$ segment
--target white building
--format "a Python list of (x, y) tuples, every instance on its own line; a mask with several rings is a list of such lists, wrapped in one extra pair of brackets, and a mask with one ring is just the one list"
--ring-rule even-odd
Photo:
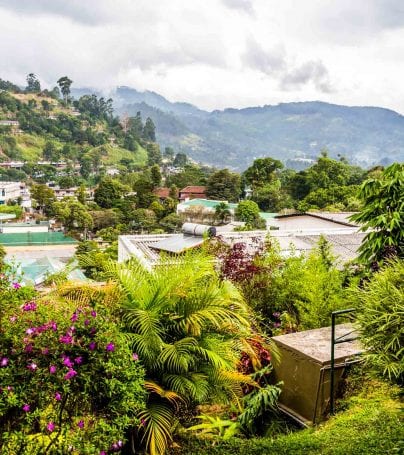
[(22, 203), (21, 201), (21, 206), (27, 208), (31, 207), (31, 203), (29, 191), (25, 184), (21, 182), (0, 182), (0, 205), (6, 205), (8, 201), (15, 201), (21, 197)]

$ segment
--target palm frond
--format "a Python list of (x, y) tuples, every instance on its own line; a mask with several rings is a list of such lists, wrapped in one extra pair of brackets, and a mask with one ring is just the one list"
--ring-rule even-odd
[(161, 386), (154, 382), (149, 380), (146, 380), (144, 384), (145, 389), (149, 392), (150, 392), (154, 393), (167, 400), (172, 404), (176, 407), (180, 401), (184, 402), (184, 398), (174, 391), (168, 390), (163, 389)]
[(147, 405), (146, 409), (140, 412), (139, 417), (143, 423), (144, 429), (144, 435), (142, 439), (148, 449), (150, 455), (164, 455), (168, 446), (172, 440), (172, 436), (171, 432), (174, 419), (172, 409), (167, 405), (159, 403), (153, 403)]
[(188, 338), (183, 338), (171, 344), (164, 344), (164, 345), (156, 361), (161, 364), (163, 370), (174, 373), (178, 373), (182, 372), (184, 373), (188, 372), (190, 366), (193, 362), (193, 357), (191, 354), (197, 345), (197, 341), (195, 338), (187, 337)]

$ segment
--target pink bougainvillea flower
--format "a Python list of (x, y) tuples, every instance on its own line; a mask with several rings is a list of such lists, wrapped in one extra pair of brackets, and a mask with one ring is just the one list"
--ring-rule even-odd
[(70, 358), (66, 356), (65, 358), (64, 356), (63, 365), (64, 365), (70, 368), (72, 368), (74, 364), (73, 363)]
[(113, 343), (109, 343), (106, 347), (106, 351), (109, 352), (113, 352), (115, 349), (115, 345)]
[(57, 369), (58, 368), (54, 365), (50, 365), (49, 368), (49, 372), (52, 374), (56, 373)]
[(50, 421), (47, 425), (47, 429), (49, 432), (53, 432), (55, 428), (55, 426), (54, 422)]
[(0, 366), (2, 367), (6, 367), (8, 365), (9, 359), (7, 357), (3, 357), (0, 362)]
[(64, 378), (65, 380), (69, 380), (71, 379), (77, 375), (77, 372), (73, 369), (69, 369), (69, 371), (65, 374)]
[(84, 322), (84, 325), (87, 326), (90, 324), (90, 320), (86, 319)]
[(34, 327), (30, 327), (32, 328), (28, 328), (26, 331), (26, 334), (31, 335), (35, 333), (35, 329)]
[(66, 334), (62, 336), (60, 336), (59, 341), (64, 344), (73, 344), (73, 339), (71, 335), (70, 334)]
[(107, 453), (103, 450), (98, 454), (101, 455), (107, 455)]
[(88, 346), (89, 350), (94, 351), (96, 348), (96, 343), (94, 342), (90, 342)]
[(136, 361), (139, 360), (139, 357), (137, 353), (133, 353), (132, 356), (132, 360)]
[(33, 351), (33, 345), (30, 343), (28, 344), (24, 347), (24, 351), (28, 353), (29, 353)]
[(55, 395), (55, 400), (57, 401), (61, 401), (62, 397), (60, 392), (56, 392)]
[(82, 356), (79, 356), (75, 358), (74, 361), (77, 365), (81, 365), (83, 363), (83, 359)]
[(27, 368), (32, 371), (38, 370), (37, 369), (38, 367), (36, 363), (32, 362), (29, 364), (28, 364)]
[(23, 411), (26, 412), (30, 412), (30, 405), (28, 404), (24, 404), (22, 408)]
[(17, 319), (17, 317), (16, 316), (12, 316), (9, 318), (10, 322), (14, 323)]
[(74, 312), (70, 319), (72, 323), (73, 322), (76, 322), (78, 320), (78, 316), (76, 312)]
[(48, 355), (50, 351), (49, 348), (45, 347), (47, 348), (43, 348), (42, 350), (42, 354), (44, 355)]
[(37, 307), (36, 303), (34, 302), (28, 302), (21, 306), (23, 311), (36, 311)]
[(49, 323), (49, 327), (54, 331), (57, 331), (57, 326), (56, 322), (52, 321)]
[(18, 289), (21, 288), (21, 284), (17, 282), (13, 282), (12, 285), (12, 286), (14, 289)]
[(97, 314), (95, 310), (92, 310), (91, 313), (90, 313), (93, 318), (96, 318)]
[(80, 420), (77, 425), (79, 425), (77, 426), (81, 429), (84, 428), (85, 425), (83, 420)]

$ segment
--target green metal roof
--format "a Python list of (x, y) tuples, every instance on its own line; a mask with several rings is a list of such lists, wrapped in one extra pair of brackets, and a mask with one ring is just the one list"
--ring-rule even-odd
[(78, 242), (71, 237), (66, 236), (61, 232), (30, 232), (26, 233), (0, 233), (0, 244), (7, 246), (19, 246), (42, 245), (52, 245), (75, 244)]
[[(197, 199), (191, 199), (185, 202), (183, 202), (183, 205), (190, 206), (202, 206), (208, 208), (214, 208), (221, 203), (226, 201), (209, 200), (205, 199), (201, 199), (195, 198)], [(232, 203), (228, 203), (226, 202), (230, 209), (236, 209), (238, 204)]]
[[(38, 285), (44, 282), (48, 276), (63, 271), (67, 265), (58, 259), (45, 256), (38, 259), (27, 259), (19, 261), (17, 273), (19, 274), (22, 282), (31, 284)], [(77, 268), (72, 268), (68, 274), (68, 279), (71, 280), (87, 281), (87, 279), (82, 271)]]

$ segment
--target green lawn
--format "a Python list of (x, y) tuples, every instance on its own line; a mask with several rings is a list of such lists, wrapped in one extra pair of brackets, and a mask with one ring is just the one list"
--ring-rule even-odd
[(172, 454), (179, 455), (290, 455), (363, 455), (400, 454), (404, 453), (404, 407), (398, 396), (399, 390), (382, 383), (376, 383), (372, 388), (357, 396), (351, 397), (347, 402), (348, 408), (315, 429), (308, 429), (274, 438), (257, 438), (248, 440), (236, 439), (226, 442), (207, 440), (202, 440), (194, 438), (180, 441), (178, 448), (172, 450)]

